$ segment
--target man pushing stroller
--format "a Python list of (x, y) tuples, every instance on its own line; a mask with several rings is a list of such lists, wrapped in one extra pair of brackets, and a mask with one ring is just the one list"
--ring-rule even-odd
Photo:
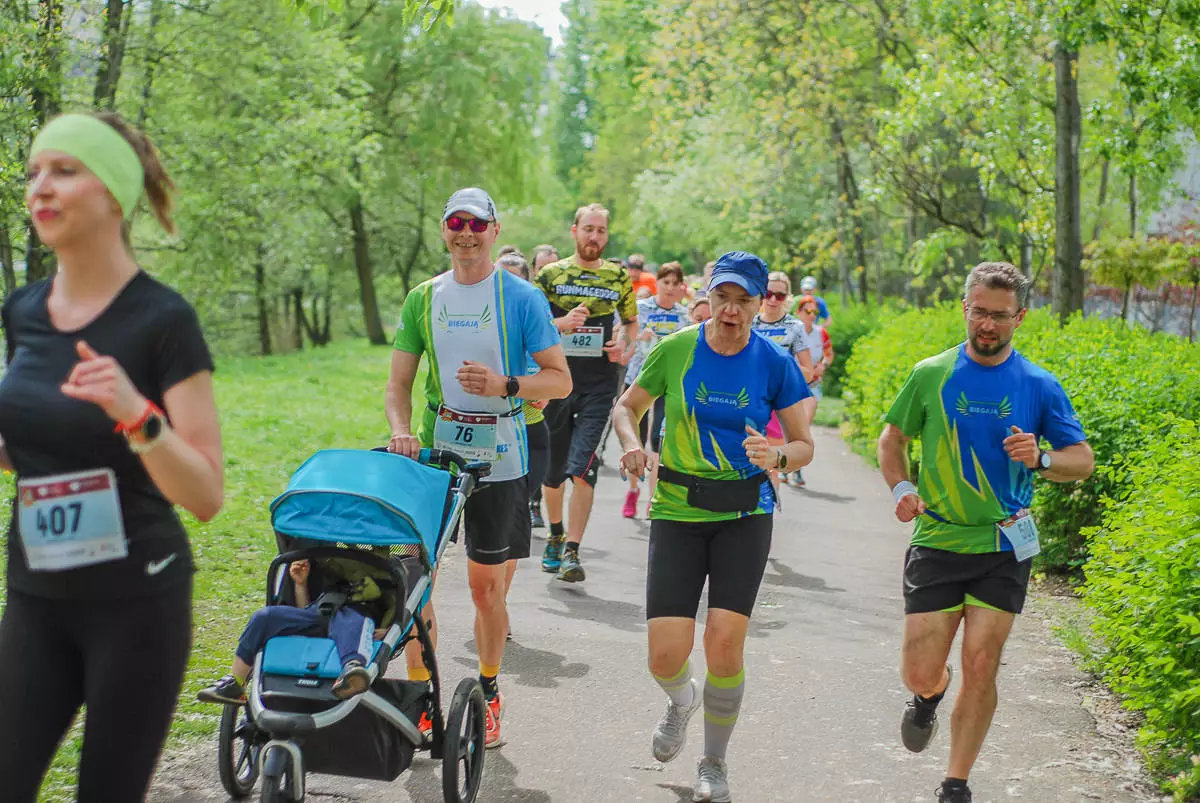
[(288, 635), (328, 636), (337, 647), (342, 669), (331, 689), (334, 698), (343, 700), (365, 692), (371, 683), (366, 665), (373, 650), (374, 620), (360, 610), (362, 603), (379, 599), (382, 592), (370, 577), (361, 578), (348, 595), (330, 591), (311, 602), (308, 582), (311, 569), (309, 560), (297, 560), (289, 565), (288, 572), (293, 584), (295, 606), (275, 605), (262, 607), (252, 615), (238, 643), (230, 673), (197, 693), (201, 701), (225, 704), (245, 703), (244, 687), (257, 654), (272, 637)]

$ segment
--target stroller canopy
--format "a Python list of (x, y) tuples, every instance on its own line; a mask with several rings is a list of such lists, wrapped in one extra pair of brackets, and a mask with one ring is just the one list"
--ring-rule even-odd
[(271, 503), (273, 529), (282, 535), (321, 541), (367, 545), (423, 544), (429, 556), (435, 554), (451, 481), (449, 472), (427, 466), (405, 457), (385, 452), (342, 449), (315, 452), (291, 477), (286, 491)]

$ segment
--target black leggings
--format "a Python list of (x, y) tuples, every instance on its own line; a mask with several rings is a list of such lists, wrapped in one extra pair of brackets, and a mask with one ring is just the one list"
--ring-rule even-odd
[(144, 800), (163, 744), (167, 736), (188, 660), (191, 644), (191, 581), (157, 594), (122, 599), (77, 601), (36, 598), (10, 589), (0, 629), (0, 803), (33, 803), (53, 755), (83, 703), (88, 705), (78, 777), (79, 803), (133, 803)]
[(550, 449), (550, 438), (548, 426), (544, 420), (534, 424), (526, 425), (529, 454), (529, 463), (528, 482), (531, 502), (540, 501), (542, 484), (545, 479), (549, 463)]

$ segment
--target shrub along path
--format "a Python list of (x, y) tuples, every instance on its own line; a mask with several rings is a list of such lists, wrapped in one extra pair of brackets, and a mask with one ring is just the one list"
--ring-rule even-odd
[[(785, 509), (777, 520), (775, 545), (747, 644), (747, 698), (729, 758), (735, 799), (748, 803), (771, 801), (930, 801), (944, 770), (948, 749), (949, 721), (926, 754), (910, 755), (898, 742), (898, 721), (906, 696), (896, 673), (902, 612), (899, 572), (908, 529), (891, 518), (891, 497), (873, 469), (850, 452), (834, 430), (820, 429), (808, 490), (785, 489)], [(649, 734), (663, 706), (662, 695), (644, 670), (645, 642), (643, 611), (647, 524), (619, 518), (622, 487), (613, 471), (605, 468), (597, 492), (596, 511), (584, 549), (589, 580), (578, 587), (555, 582), (528, 561), (517, 574), (511, 597), (514, 636), (501, 680), (507, 697), (506, 746), (489, 754), (481, 801), (689, 801), (690, 785), (702, 738), (701, 720), (693, 721), (688, 745), (677, 762), (660, 766), (650, 757)], [(1050, 629), (1065, 601), (1036, 596), (1014, 630), (1001, 673), (1001, 704), (972, 783), (977, 801), (1157, 801), (1144, 785), (1126, 735), (1104, 736), (1085, 703), (1100, 695)], [(475, 670), (470, 631), (471, 613), (462, 554), (455, 549), (446, 555), (438, 595), (442, 638), (440, 659), (449, 687)], [(164, 762), (150, 799), (158, 803), (225, 799), (217, 779), (215, 739), (177, 746)], [(392, 785), (311, 775), (310, 790), (322, 801), (440, 801), (440, 769), (424, 757)], [(216, 726), (217, 710), (187, 705), (190, 731)], [(238, 622), (227, 627), (230, 649)], [(617, 455), (614, 441), (607, 454), (610, 466)], [(253, 558), (265, 567), (267, 555), (261, 551)]]

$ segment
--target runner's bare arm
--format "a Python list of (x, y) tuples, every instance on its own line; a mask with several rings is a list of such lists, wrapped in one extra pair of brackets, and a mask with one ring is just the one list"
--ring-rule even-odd
[(643, 388), (635, 382), (627, 388), (615, 405), (612, 415), (612, 424), (624, 452), (621, 463), (626, 472), (639, 478), (643, 476), (647, 466), (647, 457), (641, 444), (638, 429), (638, 423), (654, 403), (654, 398)]
[(411, 432), (412, 406), (412, 387), (421, 356), (397, 349), (393, 349), (387, 385), (385, 391), (385, 412), (390, 429), (389, 451), (411, 457), (415, 459), (419, 450), (419, 444)]
[(223, 503), (223, 460), (219, 421), (213, 393), (211, 372), (203, 371), (177, 383), (163, 394), (164, 407), (172, 425), (163, 429), (163, 444), (140, 455), (147, 472), (157, 487), (168, 500), (183, 507), (203, 522), (210, 520), (220, 511)]
[(815, 371), (811, 355), (806, 347), (795, 354), (796, 359), (806, 383), (811, 383), (816, 377)]
[[(1085, 440), (1060, 449), (1048, 451), (1051, 461), (1050, 468), (1039, 473), (1047, 480), (1063, 483), (1086, 479), (1094, 471), (1094, 458), (1091, 448)], [(1025, 432), (1012, 425), (1010, 434), (1005, 438), (1004, 447), (1011, 460), (1024, 464), (1032, 470), (1037, 468), (1041, 452), (1037, 436), (1033, 433)]]
[[(884, 479), (890, 489), (895, 489), (898, 483), (911, 482), (908, 473), (907, 443), (912, 439), (894, 425), (887, 423), (877, 442), (877, 456)], [(906, 523), (925, 511), (925, 504), (916, 493), (906, 493), (896, 500), (896, 517)]]
[(544, 400), (565, 398), (572, 392), (573, 384), (562, 346), (557, 344), (531, 355), (541, 370), (533, 375), (519, 377), (520, 393), (521, 398)]

